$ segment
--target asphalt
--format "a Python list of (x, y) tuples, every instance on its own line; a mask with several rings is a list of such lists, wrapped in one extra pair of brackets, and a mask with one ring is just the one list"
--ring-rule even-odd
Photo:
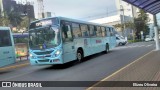
[[(151, 51), (155, 48), (154, 43), (155, 42), (140, 42), (142, 43), (137, 43), (129, 44), (125, 46), (121, 46), (116, 48), (112, 50), (107, 54), (100, 53), (87, 58), (86, 60), (80, 63), (73, 63), (64, 65), (56, 66), (58, 65), (48, 66), (31, 66), (28, 61), (21, 62), (11, 66), (17, 66), (14, 68), (9, 68), (3, 71), (0, 71), (0, 81), (99, 81), (107, 77), (115, 72), (116, 72), (121, 68), (122, 68), (138, 59), (140, 57)], [(44, 88), (47, 90), (51, 90), (49, 89), (56, 90), (83, 90), (88, 89), (89, 85), (88, 87), (62, 87), (56, 88), (57, 87), (48, 88)], [(27, 65), (20, 67), (16, 67), (20, 65), (25, 64)], [(43, 88), (36, 88), (38, 90), (43, 90)], [(16, 88), (12, 88), (14, 89), (16, 90), (18, 89)], [(28, 88), (30, 89), (32, 90), (32, 89), (33, 88)], [(33, 90), (34, 90), (36, 89), (34, 87)], [(23, 89), (21, 88), (17, 88), (20, 89)]]

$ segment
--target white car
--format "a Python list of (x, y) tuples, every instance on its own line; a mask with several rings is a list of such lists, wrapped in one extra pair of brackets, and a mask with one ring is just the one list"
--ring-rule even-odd
[(121, 46), (126, 44), (127, 42), (125, 39), (125, 38), (118, 36), (117, 35), (116, 40), (117, 46)]
[(145, 41), (148, 42), (149, 41), (153, 41), (155, 39), (153, 38), (152, 38), (148, 35), (146, 35)]
[(155, 39), (148, 37), (146, 37), (145, 39), (146, 43), (148, 41), (153, 41)]

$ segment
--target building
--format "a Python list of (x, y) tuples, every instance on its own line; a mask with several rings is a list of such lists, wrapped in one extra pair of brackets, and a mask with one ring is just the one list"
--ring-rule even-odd
[[(92, 22), (101, 24), (114, 25), (118, 24), (122, 24), (129, 21), (133, 21), (133, 17), (138, 17), (138, 13), (136, 12), (138, 12), (138, 8), (135, 7), (127, 3), (120, 0), (115, 0), (116, 4), (115, 2), (117, 11), (118, 12), (114, 15), (105, 17), (92, 20), (89, 21)], [(133, 31), (131, 29), (127, 28), (124, 29), (126, 30), (122, 30), (119, 28), (118, 30), (117, 28), (117, 33), (124, 36), (128, 36), (128, 35), (132, 34)]]
[(45, 12), (44, 15), (45, 18), (50, 17), (52, 17), (51, 12)]
[(30, 3), (32, 2), (27, 2), (24, 4), (22, 4), (22, 2), (17, 3), (15, 0), (0, 0), (0, 12), (2, 16), (4, 11), (5, 11), (7, 15), (12, 11), (18, 13), (23, 16), (23, 15), (27, 15), (29, 18), (34, 19), (35, 17), (34, 10), (34, 6)]
[(0, 0), (0, 7), (1, 5), (0, 10), (2, 16), (4, 11), (5, 11), (7, 15), (10, 11), (11, 13), (12, 5), (12, 0)]

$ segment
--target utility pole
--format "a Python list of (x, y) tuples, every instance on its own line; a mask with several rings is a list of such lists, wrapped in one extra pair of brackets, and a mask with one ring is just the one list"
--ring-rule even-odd
[(126, 37), (125, 24), (125, 19), (124, 12), (124, 8), (121, 4), (120, 6), (120, 11), (122, 11), (122, 18), (123, 30), (124, 36)]
[(132, 12), (133, 23), (132, 34), (133, 42), (135, 39), (135, 22), (134, 17), (135, 17), (134, 13), (134, 9), (132, 4), (131, 6)]
[(153, 15), (154, 23), (154, 27), (155, 37), (156, 49), (156, 50), (160, 50), (160, 47), (159, 44), (160, 46), (159, 41), (158, 29), (157, 26), (158, 28), (156, 15)]

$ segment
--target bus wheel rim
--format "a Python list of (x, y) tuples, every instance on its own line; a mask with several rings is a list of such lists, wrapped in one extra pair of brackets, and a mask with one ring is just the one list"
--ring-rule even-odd
[(82, 57), (81, 53), (77, 53), (77, 57), (79, 61), (83, 58)]

